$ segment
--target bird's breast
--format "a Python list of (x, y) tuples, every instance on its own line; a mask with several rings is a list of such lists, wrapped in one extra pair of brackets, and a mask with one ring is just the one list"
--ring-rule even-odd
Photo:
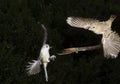
[(40, 56), (40, 60), (44, 63), (45, 62), (49, 62), (50, 60), (49, 61), (50, 55), (49, 53), (44, 53)]

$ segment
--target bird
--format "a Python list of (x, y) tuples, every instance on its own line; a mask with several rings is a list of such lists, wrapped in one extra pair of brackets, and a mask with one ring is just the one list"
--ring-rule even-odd
[(40, 64), (41, 65), (43, 65), (43, 68), (45, 73), (46, 83), (48, 80), (47, 67), (47, 66), (51, 59), (52, 60), (53, 60), (57, 57), (54, 55), (50, 56), (50, 55), (49, 51), (51, 47), (48, 45), (50, 44), (46, 44), (47, 40), (47, 31), (46, 27), (42, 24), (41, 25), (45, 32), (44, 33), (43, 45), (40, 51), (40, 52), (39, 56), (37, 60), (33, 60), (32, 62), (29, 62), (29, 65), (27, 65), (28, 74), (30, 75), (34, 75), (40, 72), (41, 70)]
[(66, 21), (67, 23), (68, 24), (73, 27), (77, 28), (81, 28), (94, 32), (96, 34), (102, 35), (101, 43), (102, 43), (104, 53), (104, 57), (109, 58), (114, 58), (118, 57), (118, 55), (120, 51), (120, 38), (117, 32), (116, 34), (116, 31), (113, 31), (112, 28), (112, 24), (114, 20), (115, 20), (117, 16), (115, 15), (111, 15), (109, 19), (105, 21), (101, 21), (96, 19), (88, 18), (76, 17), (72, 17), (74, 16), (67, 17)]

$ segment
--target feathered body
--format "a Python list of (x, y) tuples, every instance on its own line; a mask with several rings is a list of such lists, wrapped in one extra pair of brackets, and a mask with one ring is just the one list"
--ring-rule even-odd
[(43, 29), (44, 29), (45, 33), (43, 44), (43, 45), (40, 51), (40, 54), (37, 60), (33, 60), (33, 62), (29, 63), (29, 65), (27, 67), (28, 73), (29, 75), (33, 75), (39, 73), (41, 69), (40, 66), (41, 65), (43, 65), (43, 69), (44, 67), (46, 81), (48, 81), (47, 67), (47, 65), (50, 61), (50, 58), (54, 59), (56, 57), (54, 55), (50, 57), (49, 51), (50, 47), (47, 43), (46, 45), (47, 35), (47, 30), (44, 25), (42, 25)]
[(48, 77), (47, 70), (46, 70), (48, 62), (50, 62), (49, 58), (50, 58), (49, 50), (50, 48), (48, 44), (44, 44), (42, 48), (41, 47), (40, 55), (38, 59), (39, 60), (33, 60), (33, 62), (28, 64), (31, 64), (27, 66), (28, 68), (27, 67), (28, 73), (29, 75), (33, 75), (39, 73), (41, 69), (40, 66), (42, 63), (43, 65), (43, 69), (44, 67), (46, 81), (48, 81)]
[(66, 20), (69, 25), (75, 27), (82, 28), (92, 31), (97, 34), (102, 34), (102, 41), (101, 41), (103, 45), (104, 55), (104, 56), (108, 58), (110, 57), (115, 58), (117, 57), (119, 52), (120, 52), (120, 38), (118, 34), (111, 29), (112, 23), (116, 17), (115, 15), (111, 15), (109, 19), (106, 21), (100, 21), (95, 19), (85, 18), (72, 17), (68, 17), (67, 20)]

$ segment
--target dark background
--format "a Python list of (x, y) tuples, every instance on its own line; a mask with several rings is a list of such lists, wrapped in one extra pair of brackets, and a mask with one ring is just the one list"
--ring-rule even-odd
[[(120, 34), (120, 0), (0, 0), (0, 84), (116, 84), (120, 84), (120, 56), (116, 59), (108, 59), (104, 58), (102, 49), (91, 51), (84, 52), (80, 52), (77, 54), (74, 53), (70, 55), (60, 56), (56, 54), (64, 49), (64, 48), (73, 47), (87, 46), (99, 44), (101, 40), (101, 36), (97, 35), (92, 32), (81, 29), (77, 29), (73, 28), (66, 23), (66, 18), (69, 16), (77, 16), (89, 18), (95, 18), (101, 20), (107, 20), (111, 14), (117, 15), (117, 19), (113, 22), (112, 29), (116, 31)], [(53, 47), (50, 51), (51, 54), (54, 54), (57, 56), (56, 60), (49, 63), (47, 69), (48, 69), (49, 81), (48, 83), (45, 82), (44, 72), (42, 67), (42, 70), (38, 75), (28, 76), (26, 69), (26, 67), (31, 60), (37, 59), (39, 55), (39, 51), (42, 45), (44, 32), (39, 23), (43, 23), (47, 27), (48, 31), (48, 43)]]

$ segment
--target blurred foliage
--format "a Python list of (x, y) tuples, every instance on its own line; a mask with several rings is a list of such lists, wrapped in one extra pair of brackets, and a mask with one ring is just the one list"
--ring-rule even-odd
[[(118, 34), (119, 27), (120, 17), (120, 1), (118, 0), (62, 0), (0, 0), (0, 84), (46, 84), (44, 76), (44, 71), (42, 70), (39, 74), (32, 76), (28, 76), (26, 69), (26, 66), (30, 60), (37, 59), (39, 52), (42, 45), (43, 35), (43, 30), (38, 23), (42, 23), (47, 27), (48, 31), (48, 42), (52, 47), (51, 54), (55, 54), (65, 48), (69, 47), (94, 45), (100, 43), (101, 37), (102, 36), (96, 35), (92, 32), (81, 29), (75, 29), (66, 24), (66, 16), (72, 16), (91, 17), (96, 18), (100, 20), (104, 20), (108, 19), (111, 14), (117, 15), (118, 17), (113, 24), (113, 30), (117, 30)], [(57, 59), (49, 64), (48, 67), (49, 80), (48, 84), (103, 84), (101, 83), (108, 84), (120, 84), (120, 56), (116, 59), (107, 59), (103, 57), (103, 53), (101, 48), (101, 50), (97, 50), (84, 52), (80, 52), (79, 54), (74, 54), (63, 56), (57, 56)]]

